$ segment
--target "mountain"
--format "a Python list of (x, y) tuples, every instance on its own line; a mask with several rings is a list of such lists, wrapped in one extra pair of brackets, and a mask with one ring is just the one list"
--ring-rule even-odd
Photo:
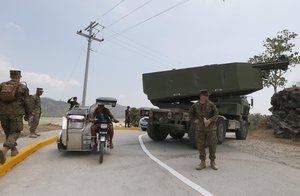
[(69, 104), (63, 101), (57, 101), (50, 98), (42, 97), (41, 98), (42, 116), (45, 117), (61, 117), (65, 115), (69, 108)]
[[(41, 97), (42, 116), (45, 117), (60, 117), (65, 115), (69, 108), (69, 104), (67, 102), (54, 100), (50, 98), (45, 97)], [(108, 107), (114, 116), (118, 119), (123, 119), (125, 118), (125, 114), (126, 106), (124, 106), (117, 104), (116, 107)]]

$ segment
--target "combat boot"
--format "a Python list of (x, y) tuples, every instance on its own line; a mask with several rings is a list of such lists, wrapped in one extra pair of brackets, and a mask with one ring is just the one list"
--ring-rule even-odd
[(7, 152), (9, 149), (10, 148), (4, 147), (0, 150), (0, 164), (4, 164), (6, 160), (6, 156)]
[(16, 156), (19, 152), (17, 148), (15, 147), (14, 146), (11, 150), (11, 156)]
[(37, 136), (35, 134), (31, 133), (30, 132), (29, 138), (37, 138)]
[(215, 170), (219, 170), (218, 169), (216, 165), (215, 160), (211, 160), (211, 164), (210, 162), (211, 166), (211, 168)]
[(196, 168), (196, 170), (201, 170), (205, 168), (206, 168), (206, 164), (205, 160), (201, 160), (201, 162)]

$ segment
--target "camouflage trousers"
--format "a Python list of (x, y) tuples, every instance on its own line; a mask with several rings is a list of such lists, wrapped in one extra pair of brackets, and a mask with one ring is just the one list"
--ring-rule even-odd
[(210, 160), (215, 160), (216, 158), (216, 154), (215, 156), (216, 150), (217, 140), (216, 131), (214, 130), (207, 131), (197, 130), (196, 133), (196, 137), (197, 147), (199, 152), (199, 156), (200, 160), (205, 160), (206, 158), (206, 149), (205, 151), (206, 141), (208, 146), (209, 152), (209, 156)]
[(9, 147), (7, 148), (11, 149), (18, 145), (17, 144), (16, 142), (20, 135), (20, 133), (23, 129), (23, 115), (0, 115), (1, 125), (5, 133), (6, 139), (3, 145), (5, 147)]
[(35, 133), (38, 126), (39, 125), (40, 115), (38, 112), (35, 116), (34, 114), (32, 121), (31, 119), (31, 122), (28, 123), (30, 127), (30, 133)]

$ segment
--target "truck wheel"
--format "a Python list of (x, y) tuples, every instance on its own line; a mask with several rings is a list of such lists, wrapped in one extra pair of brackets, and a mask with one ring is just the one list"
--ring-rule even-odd
[(189, 142), (192, 147), (196, 149), (197, 148), (196, 141), (196, 125), (193, 123), (192, 123), (189, 128), (188, 132)]
[(182, 139), (185, 134), (184, 132), (179, 132), (177, 133), (173, 134), (175, 133), (170, 133), (170, 136), (174, 139)]
[(147, 133), (150, 138), (154, 141), (162, 141), (168, 136), (168, 132), (166, 132), (160, 129), (159, 125), (155, 125), (149, 124), (147, 128)]
[(225, 120), (221, 118), (220, 117), (216, 124), (217, 126), (217, 131), (216, 129), (217, 136), (217, 140), (218, 144), (222, 144), (224, 142), (226, 135), (227, 128), (227, 124)]
[(236, 139), (241, 140), (245, 140), (247, 136), (248, 131), (248, 127), (247, 124), (249, 124), (245, 121), (242, 121), (240, 124), (240, 129), (237, 129), (236, 132)]

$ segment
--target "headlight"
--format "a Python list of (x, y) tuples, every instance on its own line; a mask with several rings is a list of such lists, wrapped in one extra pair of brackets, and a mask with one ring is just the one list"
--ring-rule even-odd
[(108, 125), (106, 124), (102, 124), (99, 126), (103, 129), (107, 129)]

